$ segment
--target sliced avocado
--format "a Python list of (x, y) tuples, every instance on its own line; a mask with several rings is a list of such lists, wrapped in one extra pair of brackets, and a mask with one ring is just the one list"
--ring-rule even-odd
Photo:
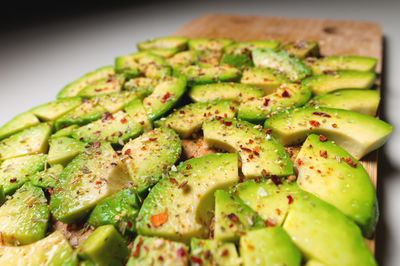
[(99, 95), (111, 93), (120, 92), (125, 80), (125, 76), (116, 74), (117, 75), (115, 75), (111, 77), (98, 80), (83, 88), (78, 94), (78, 96), (82, 97), (87, 98), (93, 97)]
[(213, 39), (203, 38), (196, 38), (198, 39), (193, 39), (189, 40), (188, 45), (190, 50), (214, 50), (221, 51), (227, 46), (233, 43), (234, 43), (234, 41), (230, 39), (222, 38)]
[(4, 194), (9, 195), (15, 192), (15, 190), (22, 186), (29, 178), (37, 172), (43, 170), (47, 159), (47, 155), (41, 154), (36, 154), (34, 155), (28, 155), (10, 159), (7, 159), (2, 162), (0, 168), (0, 184), (2, 187)]
[(316, 57), (320, 55), (320, 51), (319, 47), (318, 42), (314, 41), (307, 41), (301, 40), (299, 41), (293, 42), (283, 45), (281, 49), (287, 51), (289, 55), (295, 56), (302, 59), (302, 58), (309, 57)]
[(235, 43), (228, 46), (224, 48), (225, 53), (230, 54), (243, 54), (256, 49), (265, 48), (272, 48), (270, 49), (278, 48), (280, 44), (280, 42), (275, 40), (257, 40), (253, 41), (250, 41)]
[(305, 61), (306, 65), (312, 70), (313, 75), (321, 74), (327, 71), (340, 71), (344, 70), (365, 71), (369, 72), (370, 71), (374, 71), (378, 61), (376, 58), (359, 56), (327, 56), (319, 59), (315, 58), (307, 58)]
[(309, 106), (316, 106), (333, 108), (349, 110), (361, 113), (367, 115), (371, 116), (375, 116), (379, 105), (380, 100), (380, 96), (378, 91), (374, 90), (342, 90), (331, 93), (322, 94), (315, 97), (309, 101)]
[(165, 265), (184, 266), (188, 266), (188, 248), (185, 244), (161, 238), (153, 237), (147, 237), (139, 235), (136, 238), (133, 245), (130, 258), (128, 261), (127, 266), (155, 265)]
[(151, 94), (143, 100), (143, 105), (150, 121), (154, 121), (163, 115), (171, 109), (179, 100), (185, 92), (186, 88), (186, 82), (185, 78), (181, 77), (168, 77), (158, 83)]
[(14, 247), (16, 246), (2, 246), (0, 249), (0, 264), (3, 265), (15, 266), (26, 265), (45, 265), (54, 266), (58, 265), (73, 266), (77, 265), (78, 262), (72, 248), (63, 233), (59, 231), (55, 231), (45, 238), (29, 245)]
[(107, 79), (115, 75), (115, 70), (113, 66), (107, 66), (96, 69), (95, 71), (91, 72), (88, 73), (74, 81), (65, 86), (57, 95), (57, 99), (73, 97), (77, 96), (80, 91), (85, 87), (99, 80), (103, 79)]
[(218, 265), (224, 265), (237, 266), (241, 265), (240, 260), (235, 245), (232, 243), (224, 243), (217, 240), (205, 239), (192, 238), (190, 243), (191, 253), (190, 252), (192, 265), (203, 265), (207, 266)]
[(61, 165), (65, 166), (75, 157), (80, 153), (84, 151), (86, 143), (67, 137), (59, 137), (55, 138), (51, 138), (49, 142), (49, 149), (48, 158), (47, 162), (53, 166), (57, 164), (61, 164)]
[(67, 137), (71, 136), (74, 131), (79, 128), (79, 126), (75, 124), (75, 125), (68, 126), (59, 130), (53, 134), (52, 133), (51, 138), (66, 137)]
[(139, 92), (145, 91), (149, 93), (152, 91), (153, 91), (154, 87), (158, 84), (159, 80), (158, 79), (142, 77), (136, 77), (138, 78), (133, 78), (128, 80), (124, 85), (124, 89), (127, 90), (131, 91), (133, 90)]
[(29, 181), (34, 185), (45, 189), (48, 188), (52, 188), (56, 187), (57, 182), (63, 170), (63, 166), (59, 164), (55, 164), (57, 165), (54, 165), (50, 168), (48, 168), (29, 177)]
[(237, 154), (223, 154), (215, 153), (202, 157), (194, 158), (181, 163), (176, 169), (172, 169), (169, 175), (160, 180), (153, 188), (147, 197), (144, 201), (139, 213), (140, 220), (137, 223), (137, 230), (141, 234), (161, 236), (188, 242), (191, 237), (202, 237), (207, 236), (214, 206), (214, 198), (213, 194), (215, 190), (226, 188), (239, 181), (238, 172), (238, 159)]
[(220, 62), (223, 55), (221, 51), (209, 50), (206, 50), (202, 51), (197, 51), (198, 57), (196, 64), (197, 65), (200, 67), (204, 68), (211, 67), (215, 67), (220, 65)]
[(48, 147), (47, 140), (51, 132), (52, 125), (48, 123), (42, 123), (36, 126), (28, 128), (13, 135), (5, 139), (0, 142), (0, 159), (3, 160), (16, 157), (33, 154), (43, 153), (47, 153)]
[(275, 92), (266, 96), (260, 98), (256, 98), (248, 100), (242, 102), (239, 107), (238, 118), (255, 123), (262, 123), (266, 119), (275, 114), (279, 112), (285, 112), (289, 108), (303, 106), (310, 99), (311, 95), (311, 90), (309, 87), (303, 86), (299, 84), (288, 84), (284, 83), (279, 86)]
[(249, 53), (243, 54), (224, 54), (221, 59), (220, 66), (227, 65), (240, 69), (242, 69), (248, 67), (252, 67), (253, 65), (252, 57), (250, 51)]
[(41, 105), (32, 109), (31, 112), (35, 115), (42, 120), (47, 121), (51, 121), (56, 119), (75, 108), (81, 104), (82, 102), (80, 98), (78, 97), (73, 97), (71, 98), (67, 98), (58, 100)]
[(243, 101), (249, 98), (258, 98), (264, 96), (264, 91), (256, 86), (244, 84), (229, 82), (231, 83), (225, 83), (209, 84), (193, 86), (189, 92), (189, 96), (193, 101), (198, 102), (203, 102), (213, 100), (229, 100), (239, 102)]
[(125, 241), (118, 231), (111, 225), (105, 225), (99, 227), (79, 246), (77, 250), (78, 256), (84, 259), (92, 261), (96, 265), (102, 266), (115, 265), (124, 265), (128, 258), (129, 254), (129, 250), (126, 245)]
[(74, 124), (80, 125), (84, 125), (96, 120), (102, 117), (102, 115), (107, 111), (102, 106), (93, 101), (88, 100), (76, 108), (56, 120), (55, 125), (57, 130), (61, 129)]
[(361, 228), (365, 236), (370, 237), (374, 230), (378, 217), (378, 206), (374, 188), (369, 176), (363, 166), (348, 153), (344, 150), (323, 136), (313, 134), (308, 136), (296, 158), (296, 164), (298, 171), (298, 175), (297, 182), (300, 188), (313, 194), (323, 200), (331, 204), (357, 223)]
[(263, 68), (249, 68), (244, 70), (242, 77), (240, 82), (244, 84), (251, 85), (258, 87), (264, 90), (265, 94), (268, 95), (276, 91), (277, 88), (283, 83), (290, 83), (289, 79), (284, 76), (278, 72), (269, 69)]
[(321, 108), (307, 107), (289, 110), (288, 113), (280, 113), (266, 120), (264, 127), (272, 130), (272, 135), (283, 145), (292, 145), (300, 143), (311, 133), (322, 134), (330, 139), (343, 148), (358, 160), (370, 152), (382, 146), (394, 128), (392, 126), (376, 118), (352, 111), (321, 107)]
[(218, 117), (223, 117), (232, 118), (236, 115), (237, 105), (230, 101), (222, 100), (215, 100), (217, 101), (202, 102), (194, 103), (186, 105), (171, 114), (167, 117), (160, 120), (156, 125), (164, 125), (175, 130), (182, 138), (187, 138), (197, 131), (201, 129), (203, 122)]
[(278, 143), (275, 139), (266, 134), (257, 126), (248, 122), (222, 118), (218, 120), (207, 121), (203, 123), (203, 132), (205, 141), (207, 145), (223, 149), (232, 152), (238, 152), (242, 165), (241, 169), (243, 174), (246, 178), (255, 178), (264, 175), (274, 175), (283, 176), (293, 174), (293, 166), (289, 156), (285, 151), (282, 145)]
[(163, 175), (169, 171), (169, 170), (179, 158), (182, 150), (181, 146), (181, 142), (177, 134), (171, 129), (163, 127), (164, 128), (158, 128), (143, 134), (143, 135), (129, 142), (123, 147), (122, 152), (124, 156), (124, 161), (128, 169), (130, 177), (136, 190), (140, 193), (144, 192), (150, 187), (157, 183)]
[(81, 127), (75, 131), (74, 131), (72, 135), (75, 139), (90, 143), (91, 143), (103, 140), (109, 142), (113, 144), (118, 144), (123, 145), (125, 141), (129, 140), (130, 138), (134, 138), (141, 134), (143, 130), (139, 123), (138, 123), (132, 118), (127, 114), (122, 111), (113, 114), (107, 113), (100, 119), (96, 121)]
[(162, 48), (158, 49), (153, 49), (147, 50), (147, 51), (159, 56), (160, 56), (166, 59), (171, 57), (175, 54), (179, 52), (179, 49), (175, 48)]
[(148, 96), (151, 92), (143, 90), (139, 90), (137, 91), (126, 91), (101, 95), (95, 98), (94, 101), (97, 101), (99, 105), (103, 106), (106, 110), (107, 111), (111, 113), (115, 113), (122, 110), (126, 104), (127, 105), (130, 102), (134, 100), (138, 100), (142, 101), (144, 97)]
[(351, 71), (343, 71), (339, 72), (329, 72), (325, 74), (321, 74), (307, 78), (302, 81), (302, 85), (310, 87), (314, 95), (318, 95), (338, 90), (345, 89), (351, 89), (366, 90), (371, 88), (374, 84), (376, 78), (376, 74), (371, 72)]
[(140, 125), (143, 129), (146, 132), (152, 130), (152, 125), (149, 120), (145, 109), (143, 105), (142, 100), (138, 99), (132, 101), (125, 105), (124, 110), (133, 120), (140, 124)]
[(283, 225), (283, 229), (287, 232), (298, 249), (302, 252), (306, 259), (310, 259), (320, 261), (327, 265), (377, 265), (373, 257), (365, 243), (360, 230), (358, 226), (333, 206), (306, 192), (301, 192), (292, 195), (293, 199), (286, 219)]
[(153, 49), (169, 49), (174, 48), (180, 50), (184, 50), (187, 48), (187, 44), (189, 40), (188, 38), (184, 37), (162, 37), (158, 38), (142, 42), (137, 44), (138, 49), (141, 51)]
[(0, 129), (0, 140), (27, 128), (38, 125), (40, 122), (38, 118), (33, 114), (30, 112), (25, 112), (23, 113), (18, 115), (3, 125)]
[(115, 193), (120, 191), (126, 186), (128, 178), (127, 173), (116, 153), (112, 148), (110, 143), (97, 143), (90, 149), (86, 150), (73, 159), (73, 160), (62, 172), (58, 185), (54, 190), (54, 194), (51, 196), (50, 207), (53, 216), (64, 223), (74, 223), (82, 220), (95, 206), (98, 203), (105, 198)]
[(13, 245), (24, 245), (29, 244), (44, 238), (47, 230), (48, 222), (50, 216), (47, 204), (47, 200), (41, 188), (36, 187), (29, 183), (26, 183), (13, 194), (12, 198), (6, 201), (0, 208), (0, 229), (2, 241), (6, 242)]
[(252, 52), (253, 62), (256, 67), (260, 67), (272, 69), (280, 72), (290, 79), (292, 81), (297, 81), (302, 79), (311, 75), (311, 72), (305, 64), (297, 58), (291, 56), (284, 50), (279, 51), (272, 49), (257, 49)]
[(130, 188), (121, 191), (104, 199), (98, 203), (91, 213), (87, 222), (90, 225), (96, 227), (109, 224), (114, 226), (123, 236), (127, 232), (135, 233), (136, 229), (135, 225), (137, 216), (139, 211), (139, 201), (137, 197), (135, 189)]
[(259, 229), (265, 227), (265, 222), (257, 213), (244, 203), (239, 197), (234, 194), (230, 194), (222, 190), (217, 190), (214, 194), (215, 196), (214, 239), (225, 241), (238, 241), (240, 236), (251, 230)]
[(297, 266), (301, 266), (302, 257), (300, 252), (292, 242), (288, 234), (280, 227), (270, 227), (262, 229), (255, 230), (248, 233), (240, 238), (240, 253), (243, 260), (243, 266), (264, 265), (276, 265)]
[(193, 50), (188, 50), (190, 51), (183, 51), (178, 53), (171, 57), (167, 60), (170, 65), (174, 68), (185, 65), (191, 65), (195, 64), (198, 60), (198, 52)]
[(239, 70), (233, 67), (225, 65), (223, 66), (207, 67), (203, 67), (192, 65), (187, 66), (182, 66), (174, 70), (175, 75), (181, 75), (185, 76), (188, 80), (188, 85), (205, 84), (219, 82), (231, 82), (235, 81), (239, 79), (241, 74)]
[(316, 260), (310, 259), (312, 260), (308, 260), (305, 264), (305, 266), (323, 266), (327, 265), (323, 263)]

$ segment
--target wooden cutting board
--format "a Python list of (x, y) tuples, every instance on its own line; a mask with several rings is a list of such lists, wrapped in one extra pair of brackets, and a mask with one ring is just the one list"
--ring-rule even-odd
[[(361, 21), (349, 21), (322, 19), (308, 19), (273, 17), (245, 16), (222, 14), (207, 14), (194, 20), (177, 31), (172, 35), (179, 36), (184, 36), (192, 38), (198, 38), (202, 37), (209, 38), (230, 38), (236, 41), (243, 41), (269, 39), (278, 40), (284, 43), (299, 40), (311, 40), (318, 41), (320, 46), (322, 55), (351, 55), (368, 56), (378, 58), (378, 62), (376, 70), (377, 75), (376, 87), (379, 91), (381, 82), (380, 77), (382, 66), (382, 34), (380, 26), (376, 23)], [(362, 163), (368, 172), (375, 187), (377, 183), (377, 152), (374, 152), (363, 158)], [(375, 247), (375, 239), (365, 241), (373, 254)]]

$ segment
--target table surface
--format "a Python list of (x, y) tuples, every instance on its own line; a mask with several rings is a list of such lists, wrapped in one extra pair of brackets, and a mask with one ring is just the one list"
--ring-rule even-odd
[(367, 20), (376, 22), (381, 25), (384, 37), (383, 82), (381, 116), (387, 121), (394, 125), (395, 129), (386, 146), (381, 150), (378, 169), (378, 195), (381, 215), (377, 230), (376, 255), (380, 265), (400, 265), (400, 207), (400, 168), (400, 121), (397, 117), (397, 106), (400, 101), (400, 48), (400, 36), (399, 32), (400, 22), (400, 1), (326, 1), (290, 1), (286, 0), (276, 1), (212, 1), (204, 0), (200, 2), (169, 2), (126, 6), (68, 17), (61, 20), (51, 21), (5, 32), (0, 38), (0, 125), (15, 115), (45, 102), (53, 100), (57, 92), (66, 84), (83, 74), (100, 66), (113, 64), (114, 57), (136, 51), (135, 44), (140, 41), (159, 36), (169, 35), (197, 17), (207, 13), (230, 13), (247, 15), (342, 19), (349, 20)]

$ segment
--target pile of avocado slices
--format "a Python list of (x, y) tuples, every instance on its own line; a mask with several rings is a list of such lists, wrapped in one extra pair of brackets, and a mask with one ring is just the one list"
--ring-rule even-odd
[(0, 265), (302, 265), (377, 265), (363, 238), (373, 238), (378, 218), (378, 204), (373, 183), (359, 160), (383, 145), (392, 131), (392, 126), (376, 118), (380, 97), (374, 87), (377, 59), (358, 56), (320, 56), (318, 42), (300, 41), (285, 44), (272, 40), (238, 42), (228, 39), (190, 39), (183, 37), (164, 37), (138, 43), (138, 52), (115, 58), (115, 65), (102, 67), (86, 74), (67, 85), (58, 94), (56, 100), (36, 107), (15, 117), (0, 128)]

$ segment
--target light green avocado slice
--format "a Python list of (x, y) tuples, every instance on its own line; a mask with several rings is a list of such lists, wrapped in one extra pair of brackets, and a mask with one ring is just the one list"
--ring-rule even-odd
[(48, 158), (47, 162), (52, 166), (57, 164), (61, 164), (62, 166), (66, 166), (71, 160), (83, 151), (84, 151), (86, 143), (67, 137), (58, 137), (56, 138), (51, 138), (49, 142), (50, 147), (49, 149)]
[(122, 110), (128, 103), (135, 100), (139, 100), (142, 101), (144, 97), (148, 96), (149, 95), (149, 91), (143, 90), (138, 90), (136, 91), (126, 91), (107, 94), (98, 96), (94, 98), (94, 101), (97, 101), (99, 105), (103, 106), (106, 110), (107, 111), (111, 113), (115, 113)]
[(148, 118), (151, 122), (159, 118), (167, 112), (174, 106), (175, 106), (186, 90), (186, 82), (185, 78), (179, 77), (167, 77), (158, 83), (151, 94), (143, 100), (143, 105), (146, 111)]
[(378, 205), (373, 185), (368, 174), (361, 164), (348, 153), (344, 150), (323, 136), (312, 134), (306, 140), (296, 158), (296, 165), (298, 172), (298, 177), (297, 182), (300, 188), (311, 193), (334, 206), (358, 224), (366, 237), (371, 237), (378, 219)]
[(159, 181), (152, 189), (147, 197), (144, 201), (139, 213), (140, 220), (137, 223), (137, 229), (140, 234), (160, 236), (182, 241), (189, 242), (191, 237), (203, 237), (208, 236), (209, 227), (212, 217), (212, 212), (214, 208), (214, 198), (213, 193), (218, 189), (223, 189), (231, 186), (239, 181), (238, 172), (238, 159), (237, 154), (223, 154), (215, 153), (203, 157), (195, 158), (183, 162), (175, 169), (171, 169), (170, 174)]
[(221, 83), (200, 85), (194, 86), (190, 89), (189, 93), (189, 97), (195, 102), (202, 102), (214, 100), (229, 100), (237, 102), (241, 102), (250, 98), (257, 98), (262, 97), (265, 95), (263, 90), (255, 86), (244, 84), (230, 82), (228, 83)]
[(267, 48), (272, 48), (270, 49), (278, 48), (280, 44), (280, 42), (275, 40), (254, 40), (256, 41), (252, 41), (240, 42), (232, 44), (224, 48), (224, 52), (227, 54), (242, 54), (247, 53), (256, 49)]
[(276, 91), (279, 86), (283, 83), (290, 83), (290, 80), (280, 73), (266, 68), (249, 68), (244, 70), (240, 82), (243, 84), (255, 86), (260, 88), (264, 90), (265, 94), (268, 95)]
[(96, 227), (109, 224), (113, 225), (123, 236), (127, 232), (134, 233), (136, 230), (136, 220), (139, 210), (139, 201), (136, 194), (136, 189), (130, 188), (121, 191), (106, 198), (99, 202), (96, 206), (91, 213), (87, 222), (90, 225)]
[(141, 128), (142, 127), (145, 132), (149, 131), (153, 129), (152, 125), (149, 120), (145, 109), (143, 105), (142, 100), (138, 99), (132, 101), (125, 105), (124, 110), (133, 120), (140, 124)]
[(203, 123), (203, 129), (204, 139), (207, 145), (223, 149), (232, 152), (238, 152), (242, 165), (241, 169), (243, 174), (246, 178), (254, 178), (269, 175), (273, 175), (284, 176), (293, 174), (293, 166), (288, 154), (284, 150), (283, 146), (272, 137), (264, 132), (259, 126), (243, 121), (222, 118), (218, 120), (207, 121)]
[(159, 83), (159, 80), (158, 79), (142, 77), (136, 77), (138, 78), (133, 78), (126, 81), (124, 85), (124, 89), (130, 91), (135, 91), (140, 92), (144, 91), (149, 93), (153, 91), (154, 87)]
[(0, 249), (0, 265), (18, 266), (22, 265), (31, 266), (41, 265), (56, 266), (60, 265), (67, 266), (76, 266), (78, 262), (73, 250), (65, 236), (61, 231), (55, 231), (45, 238), (31, 244), (23, 246), (2, 246)]
[(319, 47), (318, 42), (314, 41), (307, 41), (301, 40), (295, 42), (287, 43), (280, 48), (286, 51), (287, 51), (289, 55), (295, 56), (298, 58), (302, 59), (308, 57), (316, 57), (320, 55), (320, 51)]
[(327, 265), (319, 261), (311, 259), (312, 260), (308, 260), (305, 264), (305, 266), (325, 266)]
[(59, 182), (54, 190), (54, 194), (51, 196), (50, 207), (53, 216), (64, 223), (75, 223), (81, 221), (100, 201), (109, 196), (124, 189), (128, 181), (128, 175), (116, 153), (109, 143), (97, 143), (90, 149), (86, 150), (73, 159), (62, 172)]
[(147, 50), (147, 51), (159, 56), (160, 56), (166, 59), (171, 57), (175, 54), (179, 52), (180, 50), (176, 48), (161, 48), (157, 49), (153, 49)]
[(321, 74), (313, 76), (307, 78), (302, 81), (302, 85), (310, 87), (314, 95), (318, 95), (335, 91), (345, 89), (349, 89), (366, 90), (371, 88), (374, 84), (376, 78), (376, 74), (371, 72), (351, 71), (341, 71), (339, 72), (329, 72), (325, 74)]
[(158, 38), (142, 42), (137, 44), (137, 46), (140, 51), (156, 49), (177, 49), (178, 51), (185, 50), (186, 50), (189, 39), (185, 37), (161, 37), (159, 38)]
[(275, 114), (279, 112), (285, 112), (289, 108), (302, 106), (307, 103), (311, 96), (311, 91), (309, 87), (303, 86), (299, 84), (289, 84), (283, 83), (277, 88), (275, 92), (266, 96), (259, 98), (255, 98), (243, 101), (239, 107), (238, 118), (251, 122), (256, 123), (262, 123), (266, 119)]
[(239, 237), (249, 231), (264, 228), (265, 224), (264, 220), (253, 210), (242, 201), (239, 197), (232, 193), (232, 194), (226, 192), (222, 190), (218, 190), (214, 193), (215, 197), (214, 237), (214, 239), (225, 241), (235, 241), (239, 240)]
[(168, 63), (174, 68), (177, 68), (178, 66), (191, 65), (196, 64), (194, 63), (198, 62), (199, 56), (198, 51), (192, 50), (188, 50), (190, 51), (183, 51), (178, 53), (167, 59)]
[(78, 97), (74, 97), (70, 98), (67, 98), (58, 100), (41, 105), (32, 109), (31, 112), (35, 115), (42, 120), (47, 121), (51, 121), (56, 119), (75, 108), (79, 106), (82, 102), (80, 98)]
[(288, 214), (284, 223), (283, 228), (290, 236), (295, 245), (303, 254), (307, 260), (310, 259), (320, 261), (327, 265), (377, 265), (373, 256), (370, 252), (362, 236), (362, 234), (358, 226), (333, 206), (306, 192), (302, 192), (292, 195), (293, 199)]
[(148, 237), (139, 235), (136, 238), (133, 245), (130, 257), (126, 266), (156, 265), (165, 265), (184, 266), (188, 266), (188, 247), (183, 243), (173, 241), (166, 239), (155, 237)]
[(40, 122), (38, 118), (33, 114), (30, 112), (26, 112), (16, 116), (12, 119), (3, 125), (0, 129), (0, 140), (27, 128), (38, 125)]
[(237, 266), (241, 265), (239, 256), (235, 246), (233, 243), (225, 243), (217, 240), (205, 239), (192, 238), (190, 244), (190, 249), (191, 261), (192, 265), (202, 265), (207, 266), (218, 265), (222, 265)]
[(56, 164), (49, 168), (30, 176), (29, 179), (30, 183), (31, 183), (36, 186), (43, 188), (43, 189), (52, 188), (56, 187), (58, 180), (59, 179), (64, 167), (60, 164)]
[(375, 116), (379, 105), (380, 100), (380, 96), (378, 91), (374, 90), (342, 90), (331, 93), (323, 94), (317, 96), (310, 100), (308, 106), (316, 106), (333, 108), (349, 110), (361, 113), (367, 115), (371, 116)]
[(350, 70), (359, 71), (365, 71), (367, 72), (374, 71), (378, 61), (376, 58), (359, 56), (327, 56), (319, 59), (315, 58), (307, 58), (305, 61), (306, 65), (312, 70), (313, 75), (321, 74), (325, 72), (336, 71)]
[(75, 130), (79, 128), (79, 126), (75, 124), (75, 125), (68, 126), (57, 131), (55, 133), (51, 135), (51, 138), (66, 137), (70, 137)]
[(352, 111), (322, 107), (307, 107), (289, 110), (288, 113), (280, 113), (265, 121), (265, 128), (272, 129), (272, 135), (283, 145), (291, 145), (298, 144), (304, 141), (309, 134), (314, 133), (324, 135), (335, 142), (338, 145), (343, 148), (358, 160), (370, 152), (382, 146), (394, 128), (392, 126), (376, 118)]
[(297, 266), (301, 266), (302, 257), (300, 252), (292, 242), (288, 234), (280, 227), (270, 227), (261, 229), (248, 232), (248, 233), (240, 238), (240, 253), (243, 260), (243, 266), (264, 265), (276, 265)]
[(52, 129), (52, 125), (48, 123), (42, 123), (38, 125), (26, 129), (8, 137), (0, 142), (0, 159), (3, 160), (17, 157), (27, 155), (43, 153), (47, 153), (48, 147), (47, 141)]
[(78, 94), (78, 96), (86, 98), (90, 98), (99, 95), (120, 92), (123, 85), (125, 81), (125, 75), (119, 74), (117, 74), (111, 77), (98, 80), (83, 88)]
[(234, 67), (238, 69), (243, 69), (247, 67), (251, 67), (253, 66), (253, 62), (251, 56), (251, 52), (247, 52), (249, 53), (241, 54), (224, 54), (221, 59), (220, 61), (220, 65), (222, 66), (224, 65), (228, 65)]
[(193, 65), (183, 66), (174, 69), (174, 75), (181, 75), (186, 77), (189, 85), (193, 85), (213, 83), (220, 82), (232, 82), (238, 80), (240, 77), (241, 73), (238, 69), (228, 65), (220, 66), (216, 66), (204, 67)]
[(0, 208), (0, 229), (2, 241), (14, 245), (24, 245), (29, 244), (44, 238), (47, 230), (48, 222), (50, 216), (47, 204), (47, 200), (41, 188), (36, 187), (29, 183), (26, 183), (13, 194), (12, 198), (6, 201)]
[(222, 100), (215, 100), (217, 101), (201, 102), (188, 104), (174, 112), (169, 115), (169, 116), (158, 121), (156, 121), (155, 125), (158, 126), (164, 125), (175, 130), (182, 138), (188, 138), (194, 133), (201, 129), (203, 122), (214, 118), (221, 117), (233, 118), (236, 115), (237, 105), (230, 101)]
[(177, 134), (171, 129), (164, 127), (158, 128), (143, 134), (143, 135), (129, 142), (123, 147), (122, 152), (124, 156), (124, 162), (127, 167), (133, 185), (137, 191), (141, 194), (159, 181), (161, 177), (169, 171), (169, 170), (179, 158), (182, 150), (181, 146), (181, 142)]
[(257, 49), (252, 52), (253, 62), (256, 67), (268, 68), (282, 73), (292, 81), (297, 81), (311, 75), (310, 69), (301, 61), (298, 58), (290, 56), (285, 50), (265, 49)]
[(115, 75), (115, 70), (113, 66), (106, 66), (97, 69), (84, 75), (81, 77), (65, 86), (57, 95), (57, 99), (73, 97), (77, 96), (80, 91), (87, 86), (99, 80), (103, 79), (107, 79)]
[(123, 238), (113, 225), (106, 225), (98, 227), (77, 249), (78, 256), (84, 259), (92, 261), (96, 265), (102, 266), (115, 265), (124, 265), (128, 258), (130, 252)]
[(204, 50), (208, 50), (223, 51), (224, 48), (229, 45), (233, 43), (234, 43), (234, 41), (230, 39), (222, 38), (213, 39), (205, 38), (196, 38), (198, 39), (193, 39), (189, 40), (188, 44), (189, 50), (199, 50), (203, 51)]

